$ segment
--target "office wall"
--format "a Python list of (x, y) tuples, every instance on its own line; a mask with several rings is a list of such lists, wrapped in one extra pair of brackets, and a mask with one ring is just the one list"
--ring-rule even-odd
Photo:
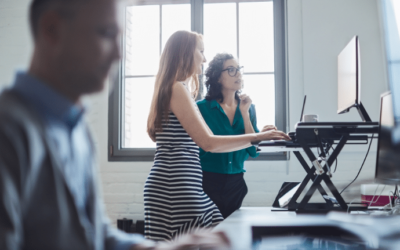
[[(290, 128), (293, 129), (295, 124), (300, 118), (301, 106), (304, 95), (307, 95), (305, 114), (318, 114), (320, 121), (361, 121), (357, 111), (353, 110), (346, 114), (336, 115), (337, 105), (337, 56), (354, 35), (358, 35), (360, 42), (361, 66), (361, 100), (373, 121), (379, 121), (379, 106), (380, 94), (388, 90), (384, 70), (382, 45), (380, 35), (380, 26), (378, 18), (377, 0), (304, 0), (300, 1), (288, 0), (288, 25), (289, 105)], [(340, 155), (337, 173), (332, 176), (333, 183), (343, 186), (355, 177), (364, 158), (368, 147), (367, 145), (358, 145), (354, 146), (346, 146)], [(374, 142), (359, 179), (373, 179), (376, 157), (376, 143)], [(302, 168), (293, 156), (290, 163), (291, 174), (287, 178), (292, 179), (297, 178), (297, 174), (292, 170)], [(349, 202), (354, 196), (345, 194)], [(354, 192), (359, 192), (357, 187)]]
[[(321, 121), (359, 121), (358, 113), (353, 110), (348, 114), (336, 115), (337, 95), (336, 56), (352, 37), (357, 34), (360, 38), (362, 73), (362, 100), (372, 119), (377, 121), (379, 112), (379, 95), (387, 89), (384, 82), (383, 61), (377, 12), (376, 0), (288, 0), (288, 103), (289, 130), (293, 130), (294, 125), (299, 119), (303, 95), (307, 93), (307, 102), (305, 112), (318, 114)], [(108, 90), (86, 99), (89, 109), (87, 118), (92, 130), (98, 150), (98, 159), (105, 203), (109, 214), (113, 222), (118, 218), (126, 217), (136, 220), (143, 218), (143, 185), (153, 162), (107, 162), (108, 110)], [(12, 80), (16, 68), (26, 68), (32, 51), (32, 46), (27, 21), (27, 12), (28, 0), (0, 0), (0, 86), (7, 86)], [(291, 160), (282, 162), (271, 161), (261, 162), (246, 162), (247, 172), (245, 176), (249, 190), (248, 194), (244, 201), (243, 206), (270, 206), (283, 181), (301, 181), (305, 172), (292, 154)], [(339, 158), (338, 170), (332, 179), (334, 183), (342, 186), (355, 176), (364, 158), (367, 146), (348, 146)], [(373, 144), (360, 178), (372, 178), (375, 162), (376, 144)]]
[(28, 23), (27, 11), (29, 0), (0, 0), (0, 86), (2, 87), (8, 84), (12, 79), (15, 71), (18, 67), (22, 69), (26, 67), (32, 51), (32, 46), (29, 32)]

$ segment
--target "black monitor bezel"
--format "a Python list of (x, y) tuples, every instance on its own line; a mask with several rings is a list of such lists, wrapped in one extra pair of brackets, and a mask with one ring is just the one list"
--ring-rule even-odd
[(383, 100), (385, 96), (391, 95), (391, 92), (389, 91), (382, 94), (381, 93), (380, 102), (380, 109), (379, 126), (378, 131), (377, 150), (376, 158), (375, 173), (375, 182), (378, 183), (384, 184), (393, 185), (399, 184), (400, 180), (398, 179), (394, 180), (387, 179), (383, 179), (378, 177), (379, 155), (380, 150), (379, 149), (381, 138), (380, 133), (381, 135), (381, 126), (382, 112)]

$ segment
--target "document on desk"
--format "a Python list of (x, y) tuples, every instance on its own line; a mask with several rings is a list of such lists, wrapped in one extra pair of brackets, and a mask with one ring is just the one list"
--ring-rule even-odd
[(284, 195), (278, 200), (279, 202), (279, 204), (281, 208), (286, 207), (289, 203), (291, 199), (298, 189), (300, 185), (300, 183), (299, 183), (288, 192)]

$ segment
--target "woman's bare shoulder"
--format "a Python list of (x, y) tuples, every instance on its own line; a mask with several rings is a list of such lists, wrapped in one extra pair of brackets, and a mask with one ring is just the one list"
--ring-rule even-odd
[(173, 94), (177, 93), (180, 94), (187, 93), (185, 94), (190, 94), (188, 89), (187, 88), (187, 87), (184, 82), (180, 82), (179, 81), (175, 82), (172, 86), (172, 90)]
[(186, 89), (187, 87), (186, 88), (186, 84), (185, 82), (177, 81), (173, 83), (172, 88), (181, 88)]

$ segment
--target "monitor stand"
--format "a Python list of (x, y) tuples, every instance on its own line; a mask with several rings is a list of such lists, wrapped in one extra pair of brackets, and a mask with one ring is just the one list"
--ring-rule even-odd
[[(327, 126), (323, 127), (318, 123), (314, 126), (299, 126), (296, 130), (296, 135), (297, 141), (304, 151), (309, 160), (309, 163), (304, 159), (299, 151), (293, 152), (306, 172), (307, 173), (300, 186), (288, 204), (288, 210), (300, 213), (327, 213), (334, 210), (341, 211), (359, 211), (366, 210), (369, 208), (364, 204), (358, 204), (354, 206), (347, 204), (331, 180), (331, 168), (345, 145), (350, 139), (365, 140), (365, 134), (373, 134), (377, 132), (377, 125), (363, 126), (352, 126), (336, 128)], [(311, 203), (310, 199), (317, 190), (324, 199), (325, 203)], [(327, 193), (322, 184), (323, 181), (332, 194), (334, 199), (326, 199)], [(317, 151), (317, 157), (311, 149), (316, 147), (320, 148), (320, 152)], [(333, 152), (328, 156), (327, 154), (334, 144), (336, 145)], [(297, 201), (303, 193), (306, 190), (303, 197), (299, 203)], [(322, 162), (322, 158), (327, 159)], [(311, 186), (307, 187), (310, 182)], [(335, 141), (339, 141), (337, 145)], [(308, 165), (311, 161), (312, 165)], [(353, 137), (359, 134), (356, 138)]]
[(362, 104), (360, 100), (360, 103), (355, 105), (355, 107), (356, 107), (359, 114), (361, 118), (364, 122), (372, 122), (372, 121), (363, 105)]

